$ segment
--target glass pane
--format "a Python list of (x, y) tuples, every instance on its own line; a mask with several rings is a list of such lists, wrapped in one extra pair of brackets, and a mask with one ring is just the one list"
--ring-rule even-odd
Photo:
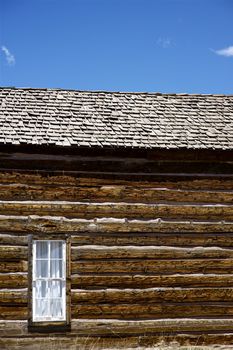
[(36, 241), (36, 258), (43, 258), (48, 259), (48, 242), (44, 241)]
[(62, 243), (64, 242), (60, 241), (51, 241), (51, 258), (54, 259), (54, 258), (57, 259), (61, 259), (62, 257)]
[(50, 284), (50, 298), (61, 298), (62, 296), (62, 281), (51, 281)]
[(62, 311), (62, 300), (60, 299), (51, 299), (50, 302), (50, 307), (51, 317), (55, 317), (54, 318), (58, 317), (62, 317), (63, 312)]
[(45, 299), (38, 299), (37, 301), (36, 299), (35, 306), (35, 313), (36, 317), (41, 317), (50, 315), (49, 314), (49, 300)]
[(62, 260), (51, 260), (50, 265), (50, 277), (53, 278), (61, 278), (63, 275), (62, 271), (63, 269), (62, 267), (63, 263), (62, 265)]
[(45, 277), (44, 278), (48, 277), (48, 260), (36, 260), (36, 276), (37, 278), (41, 278)]
[(36, 281), (36, 298), (47, 298), (49, 297), (48, 293), (48, 289), (47, 282), (45, 281)]

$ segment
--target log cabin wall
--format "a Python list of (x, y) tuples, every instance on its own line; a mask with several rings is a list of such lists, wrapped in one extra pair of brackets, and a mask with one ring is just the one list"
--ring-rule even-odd
[[(181, 343), (208, 344), (214, 343), (229, 344), (233, 341), (233, 188), (233, 171), (232, 154), (224, 152), (158, 152), (142, 154), (130, 154), (109, 152), (89, 155), (73, 154), (68, 155), (5, 151), (1, 153), (0, 192), (0, 349), (32, 349), (40, 349), (49, 344), (61, 349), (79, 345), (83, 348), (93, 348), (93, 344), (101, 348), (134, 346), (139, 347), (164, 340), (168, 341), (175, 340)], [(71, 243), (71, 332), (46, 334), (32, 333), (28, 330), (28, 291), (30, 287), (28, 283), (28, 244), (32, 234), (44, 236), (52, 234), (60, 238), (70, 236)]]

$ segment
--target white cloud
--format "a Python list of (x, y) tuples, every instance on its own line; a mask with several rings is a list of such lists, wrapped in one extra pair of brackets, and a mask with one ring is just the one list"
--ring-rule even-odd
[(233, 46), (229, 46), (229, 47), (222, 49), (213, 51), (217, 54), (220, 55), (227, 57), (233, 57)]
[(159, 37), (157, 41), (157, 45), (158, 45), (165, 49), (170, 47), (172, 44), (172, 42), (170, 38), (168, 37)]
[(1, 46), (1, 48), (5, 55), (6, 60), (8, 65), (12, 65), (11, 66), (15, 64), (15, 58), (14, 56), (9, 50), (6, 46)]

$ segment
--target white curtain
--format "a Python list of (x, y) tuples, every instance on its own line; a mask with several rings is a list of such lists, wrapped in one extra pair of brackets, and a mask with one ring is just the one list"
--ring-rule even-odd
[(35, 276), (35, 313), (36, 317), (41, 318), (49, 317), (55, 319), (63, 316), (63, 303), (62, 299), (63, 295), (64, 280), (63, 261), (63, 241), (35, 241), (36, 247)]

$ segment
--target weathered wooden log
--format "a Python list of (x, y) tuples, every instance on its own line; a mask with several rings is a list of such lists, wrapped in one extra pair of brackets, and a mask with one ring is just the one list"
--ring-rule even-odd
[(15, 260), (16, 261), (10, 260), (12, 261), (0, 261), (0, 273), (6, 273), (23, 272), (27, 272), (28, 270), (28, 262), (25, 260), (19, 260), (21, 261)]
[(135, 319), (167, 318), (190, 317), (229, 317), (233, 317), (233, 304), (231, 303), (185, 303), (186, 304), (178, 303), (160, 303), (154, 304), (152, 302), (145, 304), (102, 304), (90, 304), (92, 305), (82, 304), (72, 305), (71, 310), (71, 314), (73, 318), (92, 318), (90, 319), (100, 318)]
[(213, 232), (233, 233), (233, 221), (193, 221), (163, 220), (159, 219), (147, 220), (134, 220), (110, 218), (94, 219), (69, 219), (64, 217), (48, 216), (12, 216), (0, 215), (0, 232), (13, 231), (11, 232), (44, 233), (69, 233), (90, 231), (91, 232), (109, 232), (113, 233), (120, 232), (174, 232), (204, 232), (208, 233)]
[(139, 202), (143, 203), (164, 202), (164, 201), (169, 202), (214, 203), (233, 203), (233, 192), (230, 190), (215, 191), (217, 190), (184, 190), (172, 188), (135, 187), (128, 185), (118, 185), (113, 183), (112, 185), (86, 186), (76, 185), (78, 186), (71, 186), (58, 184), (52, 185), (43, 184), (39, 185), (31, 185), (24, 183), (0, 184), (0, 200), (35, 200), (39, 201), (44, 200), (50, 201), (52, 200), (75, 201), (110, 202), (108, 201), (123, 202)]
[[(179, 319), (166, 319), (144, 320), (131, 320), (105, 319), (73, 319), (72, 322), (71, 335), (102, 336), (116, 335), (114, 336), (137, 335), (135, 336), (163, 333), (162, 337), (167, 333), (172, 332), (174, 337), (174, 333), (191, 332), (198, 332), (202, 333), (209, 332), (225, 332), (228, 334), (232, 333), (231, 337), (233, 338), (233, 318), (227, 318), (211, 319), (205, 318), (183, 318)], [(17, 336), (19, 335), (28, 337), (27, 320), (16, 321), (0, 320), (0, 332), (2, 337)], [(51, 333), (46, 336), (51, 338)]]
[[(233, 298), (233, 288), (177, 288), (161, 288), (136, 289), (110, 289), (95, 290), (73, 289), (71, 295), (71, 301), (73, 305), (77, 304), (78, 305), (82, 303), (95, 304), (106, 303), (117, 304), (124, 303), (133, 304), (138, 302), (143, 303), (149, 303), (161, 302), (159, 303), (168, 302), (174, 302), (178, 303), (187, 302), (232, 302)], [(10, 295), (5, 299), (10, 298)]]
[(106, 275), (81, 275), (75, 274), (71, 276), (71, 284), (72, 288), (83, 288), (92, 289), (94, 285), (97, 288), (103, 287), (108, 288), (112, 287), (125, 288), (167, 287), (233, 287), (233, 274), (222, 275), (212, 274), (207, 275), (201, 274), (193, 274), (181, 275), (177, 274), (171, 275)]
[(154, 204), (132, 203), (113, 203), (94, 203), (72, 202), (50, 201), (0, 201), (0, 214), (11, 215), (17, 215), (20, 213), (23, 215), (42, 215), (52, 214), (57, 216), (62, 215), (66, 217), (92, 218), (95, 217), (109, 217), (124, 218), (127, 214), (127, 218), (140, 218), (149, 219), (157, 217), (161, 218), (184, 219), (182, 218), (190, 219), (192, 218), (196, 220), (202, 219), (209, 220), (207, 219), (214, 220), (218, 219), (225, 220), (233, 218), (233, 205), (211, 204), (180, 204)]
[(100, 245), (111, 246), (124, 245), (147, 246), (153, 245), (160, 246), (180, 246), (193, 247), (198, 246), (209, 247), (213, 246), (224, 247), (233, 247), (233, 234), (215, 233), (191, 233), (193, 234), (185, 233), (174, 234), (172, 233), (145, 233), (125, 234), (118, 233), (108, 234), (103, 234), (99, 233), (98, 235), (89, 232), (77, 234), (72, 236), (71, 239), (72, 246), (91, 245)]
[(28, 257), (28, 248), (24, 246), (12, 246), (0, 245), (0, 261), (21, 260), (26, 260)]
[(146, 259), (196, 259), (211, 258), (216, 259), (233, 258), (233, 249), (222, 248), (216, 247), (192, 247), (192, 248), (161, 246), (148, 246), (144, 247), (134, 246), (111, 246), (113, 247), (105, 246), (90, 246), (86, 245), (88, 246), (72, 247), (71, 252), (71, 260), (74, 261), (80, 259), (127, 259), (125, 258), (131, 259), (135, 258)]
[[(183, 174), (177, 174), (173, 176), (169, 175), (154, 175), (153, 178), (147, 181), (146, 179), (134, 180), (135, 179), (126, 180), (123, 178), (117, 178), (115, 174), (112, 176), (86, 176), (82, 177), (59, 172), (52, 175), (48, 172), (41, 172), (34, 173), (31, 171), (28, 173), (24, 171), (17, 171), (11, 170), (10, 172), (2, 171), (0, 175), (0, 183), (8, 185), (10, 184), (21, 185), (42, 185), (63, 186), (66, 184), (69, 186), (86, 186), (84, 187), (96, 186), (100, 187), (105, 186), (128, 186), (131, 188), (162, 188), (184, 190), (214, 190), (221, 191), (228, 190), (232, 191), (232, 178), (224, 176), (197, 176), (190, 177)], [(111, 188), (106, 188), (107, 192), (111, 191)]]
[(28, 296), (27, 289), (25, 288), (20, 290), (10, 289), (0, 290), (0, 305), (4, 305), (11, 306), (20, 305), (18, 306), (26, 305), (28, 302)]
[(28, 285), (28, 278), (27, 273), (0, 273), (0, 288), (26, 288)]
[(27, 319), (28, 315), (28, 311), (26, 306), (4, 306), (0, 305), (0, 314), (3, 319), (8, 320), (23, 320)]
[(233, 259), (201, 259), (169, 260), (147, 259), (117, 259), (101, 260), (97, 259), (95, 260), (77, 260), (71, 262), (71, 270), (72, 274), (81, 273), (90, 273), (95, 274), (112, 273), (119, 274), (117, 273), (140, 274), (148, 273), (155, 274), (184, 274), (199, 273), (208, 274), (212, 273), (219, 274), (232, 274)]
[(18, 236), (10, 234), (0, 234), (0, 244), (3, 245), (14, 245), (18, 246), (25, 245), (25, 247), (28, 243), (28, 236), (18, 235)]
[(159, 347), (163, 344), (165, 346), (182, 346), (182, 349), (192, 345), (196, 347), (200, 345), (214, 345), (218, 344), (229, 346), (233, 341), (233, 333), (221, 333), (215, 334), (209, 333), (203, 334), (199, 332), (195, 334), (188, 333), (155, 335), (141, 336), (140, 337), (134, 336), (119, 337), (114, 334), (110, 334), (105, 337), (101, 337), (97, 334), (81, 336), (79, 335), (70, 336), (66, 335), (54, 336), (53, 334), (43, 335), (38, 335), (35, 342), (35, 337), (36, 335), (20, 338), (5, 337), (0, 340), (0, 346), (2, 350), (17, 350), (21, 349), (28, 350), (39, 350), (47, 348), (63, 350), (72, 349), (96, 349), (100, 350), (113, 349), (117, 350), (122, 349), (147, 349)]

